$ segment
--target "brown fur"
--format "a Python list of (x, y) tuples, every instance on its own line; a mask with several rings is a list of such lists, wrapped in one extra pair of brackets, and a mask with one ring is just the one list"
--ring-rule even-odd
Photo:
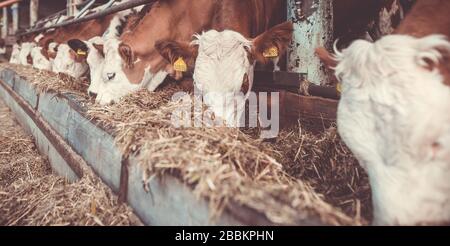
[[(285, 0), (250, 0), (246, 1), (238, 0), (228, 0), (224, 1), (212, 0), (197, 0), (193, 1), (178, 0), (158, 1), (152, 7), (142, 20), (132, 29), (124, 32), (120, 39), (122, 42), (130, 47), (134, 56), (140, 59), (145, 64), (144, 68), (150, 65), (153, 73), (166, 68), (169, 62), (160, 55), (154, 46), (158, 40), (172, 40), (181, 43), (186, 42), (190, 42), (194, 33), (200, 33), (204, 30), (208, 30), (212, 28), (220, 31), (225, 28), (237, 31), (250, 38), (256, 36), (271, 27), (281, 22), (285, 16)], [(136, 78), (136, 74), (143, 74), (143, 72), (135, 68), (133, 69), (125, 69), (125, 73), (131, 82), (131, 77)], [(128, 54), (124, 58), (126, 65), (131, 56)]]
[(133, 52), (132, 51), (130, 46), (126, 44), (122, 43), (119, 46), (119, 53), (122, 58), (124, 61), (126, 67), (129, 68), (133, 68), (134, 64), (134, 63), (136, 59)]

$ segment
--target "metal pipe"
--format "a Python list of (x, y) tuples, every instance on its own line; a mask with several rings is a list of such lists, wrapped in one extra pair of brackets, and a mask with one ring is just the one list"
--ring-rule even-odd
[(86, 5), (86, 6), (81, 9), (79, 13), (75, 16), (75, 19), (77, 19), (81, 17), (85, 14), (86, 14), (89, 9), (96, 1), (97, 0), (92, 0), (87, 4)]
[(116, 0), (111, 0), (103, 6), (102, 10), (104, 10), (112, 6)]
[(121, 4), (117, 5), (102, 11), (95, 13), (89, 15), (78, 19), (68, 21), (54, 25), (50, 27), (44, 27), (29, 31), (18, 34), (20, 36), (38, 32), (40, 32), (53, 28), (57, 28), (66, 26), (76, 24), (94, 19), (103, 17), (107, 15), (121, 11), (127, 9), (133, 8), (140, 5), (156, 2), (158, 0), (134, 0)]

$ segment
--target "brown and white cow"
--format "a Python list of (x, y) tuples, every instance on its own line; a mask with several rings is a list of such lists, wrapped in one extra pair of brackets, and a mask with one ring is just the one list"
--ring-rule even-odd
[[(193, 34), (214, 28), (220, 31), (231, 29), (228, 40), (235, 42), (240, 38), (241, 42), (237, 47), (242, 64), (235, 63), (240, 74), (242, 70), (241, 76), (236, 82), (234, 77), (230, 84), (242, 84), (244, 75), (253, 76), (249, 70), (253, 62), (248, 59), (246, 48), (255, 47), (249, 38), (257, 36), (276, 24), (281, 23), (285, 12), (286, 1), (271, 0), (255, 1), (239, 1), (235, 0), (223, 1), (202, 0), (189, 2), (180, 0), (173, 1), (157, 1), (143, 19), (132, 31), (124, 33), (119, 40), (110, 40), (104, 43), (106, 61), (102, 75), (104, 83), (101, 90), (97, 96), (97, 102), (104, 104), (116, 101), (121, 97), (144, 86), (151, 91), (155, 90), (162, 82), (169, 73), (175, 75), (171, 60), (162, 57), (159, 53), (166, 54), (160, 49), (170, 47), (159, 41), (164, 40), (175, 44), (188, 43), (192, 40)], [(186, 63), (192, 63), (190, 57), (186, 57)], [(280, 45), (280, 53), (284, 45)], [(228, 75), (234, 71), (226, 71)], [(227, 45), (219, 48), (229, 48)], [(205, 36), (210, 35), (212, 31)]]
[(441, 224), (450, 222), (450, 131), (450, 45), (450, 0), (418, 0), (404, 20), (392, 35), (388, 35), (373, 43), (362, 40), (355, 41), (346, 49), (332, 57), (322, 50), (321, 54), (330, 63), (334, 61), (335, 73), (342, 83), (342, 94), (338, 111), (338, 130), (343, 139), (369, 174), (373, 198), (375, 224), (396, 225)]
[(187, 1), (181, 0), (173, 0), (171, 1), (161, 0), (154, 3), (151, 8), (145, 8), (149, 12), (144, 12), (141, 18), (135, 20), (118, 39), (110, 39), (104, 42), (104, 46), (105, 64), (102, 69), (101, 74), (101, 90), (99, 90), (96, 100), (101, 104), (107, 104), (113, 102), (126, 95), (143, 87), (147, 88), (151, 91), (155, 90), (168, 75), (164, 68), (168, 65), (165, 60), (161, 57), (154, 47), (156, 40), (163, 38), (173, 38), (179, 40), (189, 40), (195, 32), (208, 28), (213, 17), (216, 1), (206, 0)]
[[(67, 42), (70, 47), (73, 51), (81, 51), (86, 53), (85, 59), (90, 71), (90, 85), (88, 89), (88, 94), (94, 96), (96, 95), (101, 88), (102, 83), (103, 83), (101, 74), (103, 67), (105, 64), (105, 59), (103, 51), (103, 46), (105, 41), (111, 39), (117, 39), (123, 31), (126, 31), (130, 29), (130, 25), (138, 20), (141, 13), (137, 11), (142, 8), (138, 8), (133, 11), (123, 11), (116, 15), (115, 16), (106, 32), (101, 37), (97, 36), (88, 40), (72, 39)], [(150, 6), (146, 6), (142, 11), (143, 11)]]

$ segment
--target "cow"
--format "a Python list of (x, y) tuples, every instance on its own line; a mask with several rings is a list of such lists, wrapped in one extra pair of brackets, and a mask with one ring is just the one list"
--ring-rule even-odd
[(14, 43), (12, 47), (12, 51), (9, 62), (13, 64), (20, 64), (20, 58), (19, 60), (20, 50), (20, 45), (18, 43)]
[[(99, 45), (98, 39), (102, 38), (106, 40), (110, 38), (117, 38), (120, 34), (123, 28), (123, 26), (129, 16), (139, 11), (143, 7), (136, 7), (136, 8), (125, 10), (118, 13), (95, 20), (95, 22), (86, 24), (87, 26), (84, 31), (81, 32), (74, 35), (70, 35), (63, 37), (67, 40), (61, 45), (62, 49), (58, 49), (58, 54), (54, 62), (55, 67), (53, 71), (67, 73), (77, 78), (81, 77), (84, 73), (88, 72), (89, 66), (87, 62), (87, 59), (89, 55), (88, 50), (83, 49), (88, 46), (84, 44), (81, 50), (73, 40), (90, 40), (88, 39), (96, 40)], [(92, 64), (91, 68), (98, 69), (98, 64)]]
[[(255, 61), (265, 64), (273, 57), (276, 64), (279, 57), (287, 48), (292, 39), (293, 27), (292, 22), (284, 22), (264, 32), (253, 38), (249, 38), (254, 34), (250, 28), (253, 24), (251, 20), (234, 19), (234, 23), (224, 24), (225, 20), (233, 19), (223, 13), (218, 23), (212, 26), (224, 31), (210, 30), (201, 34), (197, 34), (191, 44), (178, 42), (171, 40), (164, 40), (157, 42), (156, 47), (169, 64), (175, 64), (179, 58), (188, 61), (186, 70), (193, 71), (193, 77), (195, 86), (202, 94), (205, 104), (209, 106), (217, 117), (230, 127), (238, 126), (244, 109), (246, 97), (251, 89), (253, 81), (253, 76)], [(244, 83), (248, 83), (247, 95), (240, 93)], [(276, 55), (269, 57), (264, 53), (274, 48)], [(230, 12), (237, 10), (239, 5), (236, 5), (236, 9), (231, 8)], [(269, 23), (259, 23), (267, 27)], [(173, 66), (171, 70), (177, 70)]]
[(53, 71), (59, 73), (65, 73), (77, 78), (79, 78), (88, 73), (88, 66), (86, 63), (86, 53), (74, 51), (66, 42), (71, 39), (76, 38), (87, 40), (99, 35), (102, 35), (109, 27), (114, 15), (109, 15), (104, 17), (81, 23), (59, 28), (45, 37), (40, 43), (44, 47), (46, 47), (48, 43), (58, 43), (57, 52), (53, 62)]
[(128, 24), (128, 20), (133, 18), (141, 8), (136, 8), (129, 11), (123, 11), (115, 15), (111, 21), (110, 25), (106, 31), (104, 32), (102, 36), (96, 36), (86, 41), (79, 39), (72, 39), (67, 42), (69, 46), (74, 52), (81, 51), (85, 53), (85, 59), (80, 62), (89, 66), (90, 74), (90, 85), (88, 89), (88, 94), (92, 96), (96, 96), (99, 87), (101, 82), (101, 70), (104, 64), (104, 60), (103, 47), (105, 40), (112, 39), (117, 39), (123, 31), (128, 29), (128, 25), (124, 27), (124, 25)]
[(6, 54), (6, 49), (5, 40), (1, 38), (0, 39), (0, 55), (2, 55)]
[(215, 1), (207, 0), (189, 1), (177, 0), (169, 1), (161, 0), (147, 6), (141, 13), (140, 17), (128, 24), (126, 29), (118, 39), (113, 39), (105, 40), (102, 53), (105, 55), (105, 65), (101, 70), (101, 89), (96, 97), (96, 101), (101, 104), (107, 104), (115, 102), (123, 96), (144, 87), (151, 91), (155, 90), (167, 76), (165, 69), (166, 63), (155, 49), (154, 44), (160, 38), (167, 38), (171, 37), (181, 40), (189, 40), (194, 33), (207, 28), (213, 15), (213, 9), (215, 5)]
[(450, 139), (450, 97), (450, 0), (417, 0), (410, 12), (391, 35), (386, 36), (373, 43), (363, 40), (357, 40), (341, 52), (335, 49), (335, 56), (328, 54), (322, 49), (321, 54), (329, 65), (334, 66), (336, 77), (342, 82), (342, 93), (337, 115), (338, 130), (343, 140), (355, 155), (361, 165), (368, 173), (371, 186), (374, 212), (374, 225), (425, 225), (448, 224), (450, 220)]
[(19, 53), (19, 64), (24, 65), (32, 65), (32, 63), (31, 52), (34, 47), (36, 47), (36, 43), (32, 42), (25, 42), (21, 44), (21, 47)]
[(82, 41), (78, 39), (73, 39), (68, 41), (68, 44), (72, 50), (76, 51), (77, 50), (81, 50), (86, 53), (86, 62), (89, 67), (90, 75), (90, 84), (88, 90), (88, 95), (95, 97), (98, 92), (101, 81), (101, 70), (104, 63), (103, 45), (104, 41), (103, 38), (97, 36), (93, 38), (86, 41)]
[[(278, 4), (285, 6), (285, 1), (264, 0), (260, 1), (222, 1), (202, 0), (189, 2), (180, 0), (166, 1), (161, 0), (154, 3), (145, 16), (128, 32), (124, 32), (118, 40), (110, 39), (104, 45), (105, 62), (109, 64), (102, 69), (103, 88), (97, 96), (96, 101), (101, 104), (108, 104), (119, 100), (123, 96), (144, 87), (153, 92), (169, 74), (173, 73), (172, 64), (168, 64), (156, 49), (155, 45), (158, 40), (169, 39), (182, 42), (189, 42), (194, 34), (211, 29), (215, 20), (225, 13), (235, 11), (240, 14), (233, 17), (254, 20), (253, 26), (249, 27), (252, 31), (267, 30), (269, 14), (274, 13), (285, 14), (284, 9), (270, 8)], [(271, 18), (271, 27), (275, 24)], [(237, 6), (242, 8), (233, 8)]]
[(47, 51), (41, 47), (37, 46), (32, 49), (30, 55), (32, 59), (32, 63), (33, 67), (38, 69), (52, 71), (53, 64), (51, 59), (49, 59), (47, 52), (46, 54)]

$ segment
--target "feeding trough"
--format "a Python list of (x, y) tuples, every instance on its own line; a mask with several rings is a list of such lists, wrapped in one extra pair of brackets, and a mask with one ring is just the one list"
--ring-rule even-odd
[[(280, 105), (300, 105), (282, 113), (281, 117), (288, 118), (295, 114), (300, 117), (300, 125), (288, 125), (274, 141), (263, 141), (254, 134), (257, 129), (206, 128), (175, 128), (170, 125), (170, 112), (181, 103), (170, 100), (173, 93), (179, 90), (178, 85), (170, 84), (155, 93), (142, 91), (124, 98), (119, 104), (104, 107), (94, 104), (82, 93), (85, 88), (81, 82), (70, 80), (52, 73), (21, 66), (2, 64), (0, 75), (0, 95), (12, 109), (21, 123), (35, 138), (39, 149), (50, 149), (43, 152), (59, 174), (73, 180), (84, 176), (79, 162), (86, 162), (94, 171), (119, 197), (124, 202), (128, 203), (143, 222), (149, 225), (352, 225), (365, 224), (370, 217), (370, 194), (367, 179), (348, 149), (343, 145), (332, 126), (332, 117), (337, 101), (315, 97), (306, 97), (286, 91)], [(306, 122), (320, 123), (322, 129), (308, 129)], [(143, 181), (148, 181), (148, 189), (144, 188)]]

